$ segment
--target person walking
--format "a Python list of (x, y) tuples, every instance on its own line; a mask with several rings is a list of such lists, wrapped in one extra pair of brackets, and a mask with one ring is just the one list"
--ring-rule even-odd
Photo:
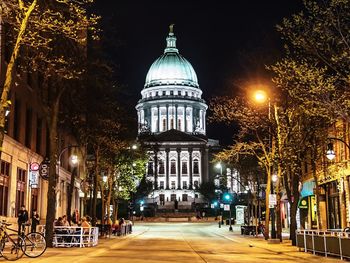
[(33, 210), (33, 212), (31, 222), (31, 230), (32, 234), (34, 232), (36, 232), (37, 224), (38, 226), (40, 222), (40, 218), (39, 215), (36, 210)]
[(28, 219), (29, 219), (28, 212), (25, 207), (26, 206), (22, 205), (18, 213), (18, 235), (21, 235), (22, 230), (24, 231), (25, 226), (23, 224), (27, 223)]

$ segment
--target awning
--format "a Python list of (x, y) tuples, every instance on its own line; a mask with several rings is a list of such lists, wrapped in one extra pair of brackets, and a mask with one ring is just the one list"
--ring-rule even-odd
[(302, 188), (300, 193), (300, 197), (302, 198), (308, 196), (314, 195), (314, 192), (315, 184), (314, 180), (309, 180), (311, 181), (307, 181), (302, 184)]

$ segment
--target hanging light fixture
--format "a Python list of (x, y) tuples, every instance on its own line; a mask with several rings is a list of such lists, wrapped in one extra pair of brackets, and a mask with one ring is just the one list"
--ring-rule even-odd
[(331, 142), (329, 143), (328, 144), (326, 154), (327, 159), (332, 160), (335, 158), (335, 152), (333, 147), (333, 143)]

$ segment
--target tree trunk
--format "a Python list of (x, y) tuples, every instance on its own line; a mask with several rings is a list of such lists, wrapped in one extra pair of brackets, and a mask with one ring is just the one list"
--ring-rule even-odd
[(276, 212), (276, 217), (277, 233), (277, 237), (282, 243), (282, 232), (281, 215), (281, 203), (280, 186), (280, 180), (278, 180), (276, 187), (276, 195), (277, 199)]
[(299, 198), (300, 193), (298, 188), (299, 184), (298, 176), (295, 174), (293, 177), (293, 182), (292, 180), (293, 188), (293, 198), (290, 198), (293, 200), (290, 200), (290, 217), (291, 221), (290, 232), (290, 238), (292, 241), (292, 245), (295, 246), (296, 244), (296, 234), (297, 226), (296, 215), (298, 206)]
[(271, 170), (270, 168), (267, 172), (268, 174), (267, 179), (267, 183), (265, 195), (265, 203), (266, 207), (265, 218), (265, 235), (264, 235), (266, 240), (270, 239), (269, 238), (269, 234), (270, 216), (269, 198), (269, 196), (271, 192)]
[(112, 192), (112, 191), (113, 184), (112, 177), (109, 169), (108, 176), (108, 193), (106, 202), (107, 214), (107, 224), (109, 223), (110, 215), (111, 210), (110, 207)]
[(7, 109), (10, 105), (11, 102), (8, 101), (8, 95), (11, 89), (12, 84), (13, 80), (13, 76), (17, 60), (22, 42), (23, 37), (26, 31), (29, 20), (31, 14), (35, 8), (38, 0), (33, 0), (33, 1), (28, 8), (24, 13), (13, 50), (6, 70), (4, 86), (3, 85), (0, 104), (0, 153), (1, 155), (4, 138), (6, 117), (5, 114)]
[(77, 168), (75, 167), (72, 172), (71, 175), (70, 185), (67, 200), (67, 209), (66, 213), (67, 215), (67, 219), (69, 223), (70, 224), (71, 224), (72, 204), (73, 195), (74, 189), (75, 180), (77, 171)]
[(95, 165), (94, 184), (93, 192), (92, 211), (92, 225), (95, 226), (96, 226), (97, 218), (97, 195), (98, 189), (99, 165), (99, 156), (100, 146), (96, 146), (95, 153)]
[(99, 187), (100, 185), (101, 199), (101, 224), (102, 224), (106, 223), (104, 222), (105, 210), (105, 198), (104, 187), (103, 182), (100, 182)]
[(47, 205), (47, 212), (46, 219), (45, 234), (46, 240), (48, 247), (52, 247), (53, 243), (53, 225), (56, 213), (56, 194), (57, 176), (56, 172), (57, 160), (57, 154), (58, 144), (57, 140), (58, 136), (57, 130), (59, 107), (59, 103), (60, 99), (57, 98), (51, 109), (49, 120), (49, 132), (50, 154), (50, 163), (48, 184)]
[[(116, 211), (115, 213), (116, 209), (116, 203), (114, 198), (112, 198), (111, 203), (112, 201), (113, 209), (112, 217), (112, 221), (114, 224), (117, 218), (116, 217)], [(114, 190), (112, 195), (113, 197), (114, 195)]]
[(316, 203), (317, 221), (317, 225), (318, 229), (323, 229), (323, 224), (320, 209), (320, 203), (319, 199), (320, 195), (320, 190), (319, 190), (317, 173), (316, 168), (316, 162), (313, 160), (311, 160), (312, 166), (312, 171), (313, 177), (315, 184), (315, 193)]

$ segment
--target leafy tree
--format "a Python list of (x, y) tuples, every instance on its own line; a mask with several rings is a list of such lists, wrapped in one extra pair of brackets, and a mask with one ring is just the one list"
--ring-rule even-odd
[(198, 189), (198, 191), (205, 199), (208, 203), (212, 202), (212, 201), (217, 199), (217, 195), (215, 191), (216, 189), (216, 187), (214, 183), (212, 182), (204, 182), (202, 183), (201, 183)]

